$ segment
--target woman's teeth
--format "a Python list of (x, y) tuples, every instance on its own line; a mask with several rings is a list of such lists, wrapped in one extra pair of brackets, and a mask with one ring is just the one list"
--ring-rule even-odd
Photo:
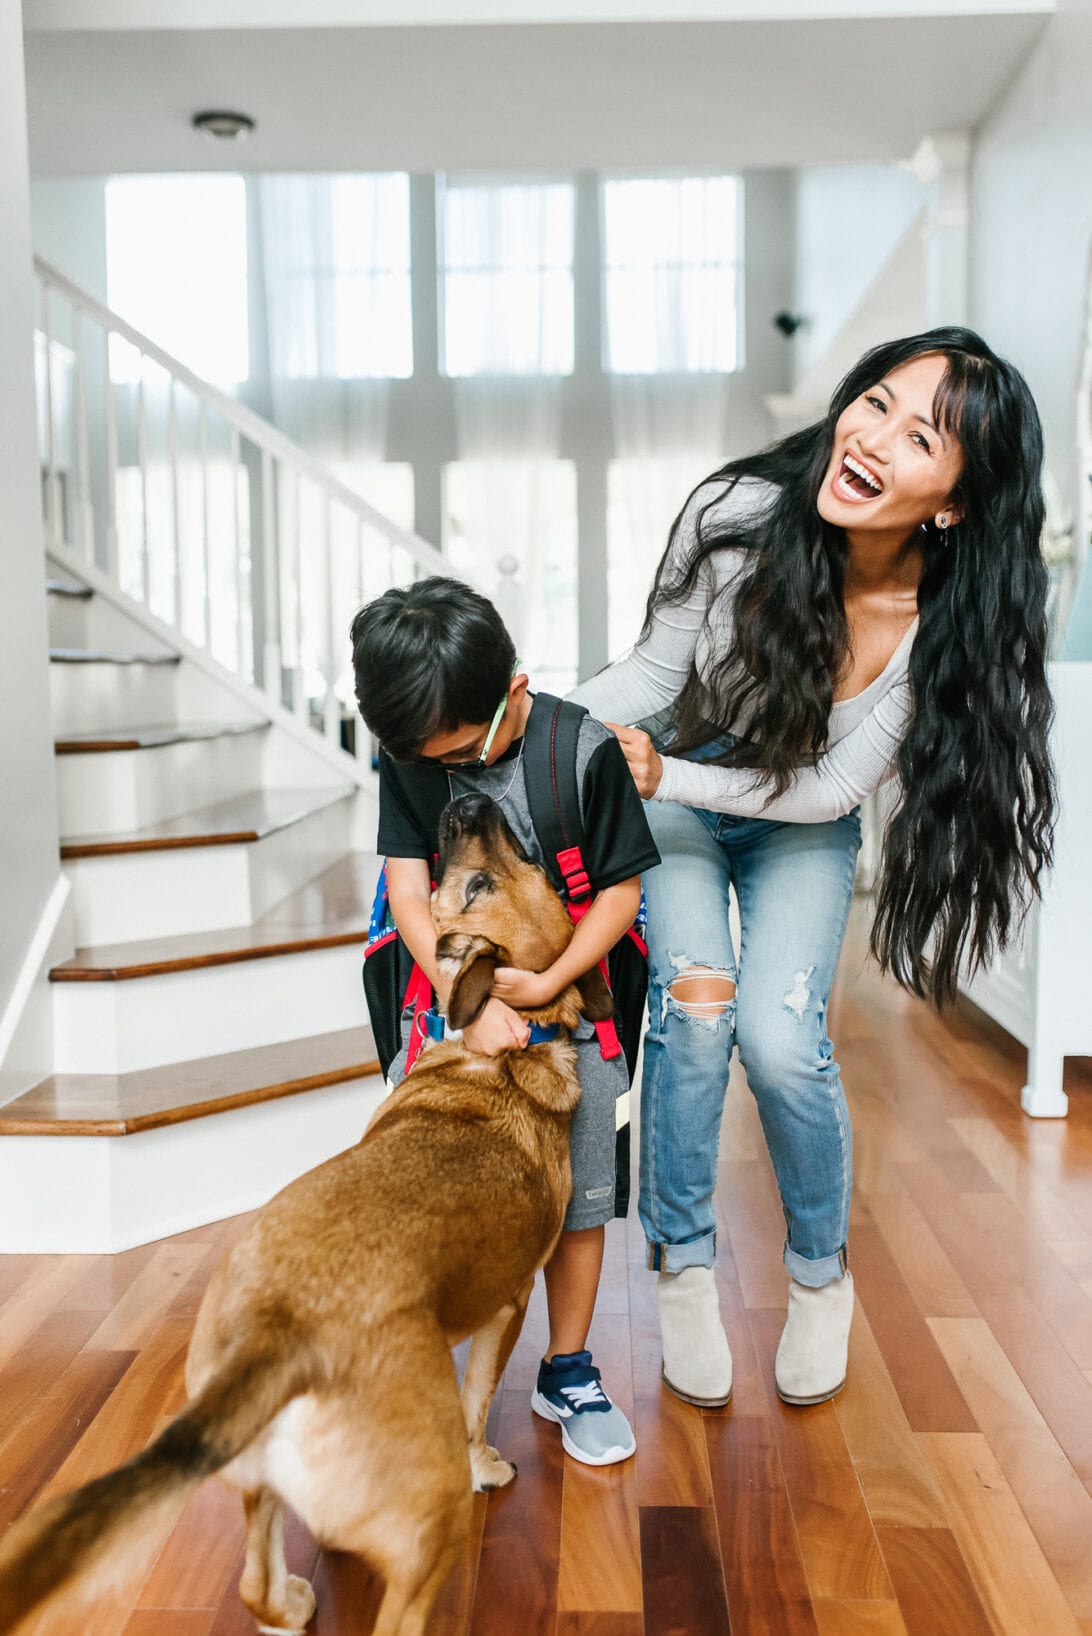
[(882, 486), (874, 476), (858, 461), (852, 456), (847, 454), (843, 459), (842, 465), (835, 479), (834, 488), (840, 496), (858, 503), (870, 500), (882, 492)]

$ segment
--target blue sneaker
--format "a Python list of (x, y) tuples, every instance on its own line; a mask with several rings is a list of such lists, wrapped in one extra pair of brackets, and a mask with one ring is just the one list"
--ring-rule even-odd
[(592, 1355), (588, 1350), (542, 1360), (530, 1405), (535, 1413), (560, 1425), (563, 1447), (568, 1454), (580, 1462), (595, 1466), (609, 1465), (629, 1458), (636, 1451), (635, 1439), (627, 1418), (602, 1389), (600, 1372), (592, 1363)]

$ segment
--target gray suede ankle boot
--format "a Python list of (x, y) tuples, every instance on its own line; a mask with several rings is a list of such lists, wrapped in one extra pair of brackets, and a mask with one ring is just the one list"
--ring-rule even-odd
[(732, 1395), (732, 1358), (721, 1320), (713, 1268), (690, 1266), (677, 1273), (659, 1272), (657, 1291), (663, 1354), (662, 1377), (665, 1385), (679, 1398), (698, 1407), (713, 1408), (727, 1404)]
[(790, 1284), (787, 1319), (776, 1354), (775, 1379), (778, 1395), (788, 1404), (807, 1405), (821, 1403), (835, 1396), (845, 1384), (849, 1338), (854, 1301), (852, 1276), (847, 1271), (842, 1278), (819, 1288), (805, 1286), (792, 1279)]

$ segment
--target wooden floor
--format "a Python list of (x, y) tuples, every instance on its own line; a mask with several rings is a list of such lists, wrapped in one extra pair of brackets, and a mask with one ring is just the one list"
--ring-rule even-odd
[[(704, 1415), (661, 1389), (654, 1291), (636, 1222), (613, 1227), (592, 1342), (610, 1388), (634, 1418), (639, 1454), (624, 1466), (594, 1471), (563, 1460), (556, 1430), (533, 1417), (527, 1404), (544, 1330), (541, 1303), (534, 1306), (494, 1409), (493, 1439), (520, 1470), (510, 1489), (476, 1500), (473, 1540), (432, 1621), (436, 1636), (949, 1636), (1092, 1636), (1092, 1063), (1073, 1069), (1069, 1121), (1032, 1123), (1018, 1111), (1024, 1053), (969, 1007), (943, 1023), (865, 969), (850, 947), (831, 1017), (856, 1127), (857, 1188), (850, 1256), (859, 1295), (847, 1389), (835, 1403), (799, 1410), (778, 1404), (770, 1376), (785, 1304), (781, 1216), (753, 1107), (734, 1077), (721, 1147), (719, 1282), (737, 1370), (733, 1405)], [(0, 1261), (0, 1527), (35, 1499), (85, 1479), (138, 1449), (180, 1406), (180, 1369), (201, 1290), (246, 1219), (199, 1230), (113, 1258), (43, 1257)], [(254, 1627), (236, 1597), (243, 1523), (237, 1497), (212, 1481), (193, 1500), (140, 1584), (84, 1616), (38, 1621), (36, 1636), (248, 1636)], [(290, 1566), (316, 1580), (316, 1636), (350, 1636), (370, 1630), (378, 1589), (361, 1562), (317, 1549), (298, 1524), (290, 1533)]]

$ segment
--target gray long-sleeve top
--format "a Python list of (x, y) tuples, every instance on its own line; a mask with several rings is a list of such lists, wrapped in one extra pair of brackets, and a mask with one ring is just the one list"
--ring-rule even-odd
[[(739, 815), (806, 823), (830, 821), (850, 811), (891, 776), (911, 711), (908, 660), (919, 623), (915, 619), (881, 674), (857, 695), (833, 703), (829, 716), (828, 748), (813, 766), (801, 767), (785, 794), (770, 800), (770, 783), (755, 772), (664, 756), (662, 777), (653, 798)], [(678, 696), (696, 657), (699, 675), (708, 676), (714, 657), (723, 656), (733, 637), (732, 585), (744, 566), (742, 549), (725, 545), (708, 556), (687, 599), (656, 610), (648, 635), (629, 654), (569, 694), (598, 718), (630, 725), (665, 709)], [(724, 480), (704, 482), (693, 494), (681, 518), (672, 555), (673, 563), (684, 564), (694, 547), (698, 515), (705, 507), (707, 522), (720, 523), (756, 515), (771, 503), (775, 489), (761, 480), (744, 478), (732, 490)], [(745, 722), (736, 728), (745, 737)]]

